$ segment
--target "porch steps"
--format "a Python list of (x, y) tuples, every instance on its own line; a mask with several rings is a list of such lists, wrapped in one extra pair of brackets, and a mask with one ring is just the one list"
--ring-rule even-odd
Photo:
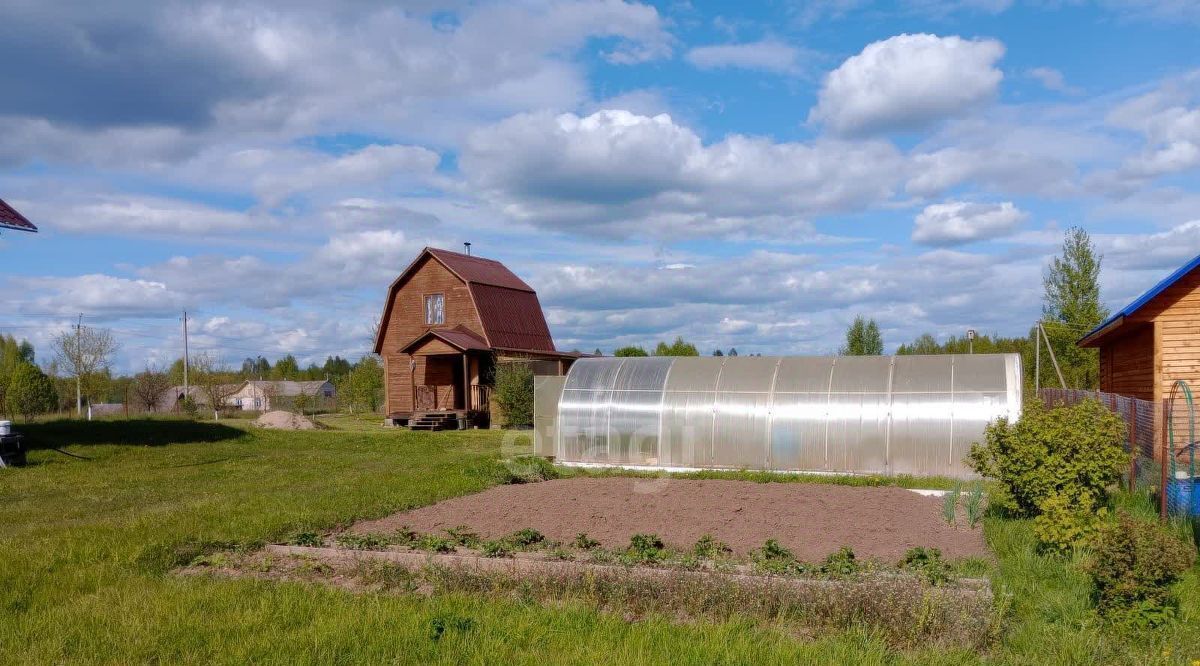
[(434, 412), (421, 412), (415, 413), (408, 423), (409, 430), (439, 431), (444, 430), (454, 430), (458, 427), (457, 422), (459, 414), (452, 411), (438, 411)]

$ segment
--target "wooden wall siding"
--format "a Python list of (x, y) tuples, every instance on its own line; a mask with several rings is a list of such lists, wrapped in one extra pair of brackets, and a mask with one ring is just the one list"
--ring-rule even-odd
[(1159, 333), (1160, 346), (1157, 351), (1158, 383), (1156, 387), (1159, 398), (1167, 397), (1174, 382), (1180, 379), (1185, 380), (1200, 399), (1200, 269), (1183, 277), (1157, 297), (1148, 307), (1153, 307), (1152, 313)]
[(1102, 347), (1100, 355), (1101, 371), (1101, 391), (1130, 396), (1146, 400), (1153, 400), (1155, 392), (1154, 387), (1155, 365), (1154, 360), (1154, 329), (1153, 324), (1144, 326), (1137, 331)]
[(415, 355), (459, 354), (460, 351), (444, 341), (436, 338), (431, 338), (411, 351)]
[[(440, 263), (426, 255), (407, 279), (396, 291), (382, 347), (384, 353), (393, 352), (430, 328), (452, 328), (461, 325), (484, 339), (485, 334), (481, 321), (474, 307), (468, 286), (460, 280)], [(445, 295), (445, 322), (441, 325), (429, 327), (425, 324), (424, 296), (440, 292)]]

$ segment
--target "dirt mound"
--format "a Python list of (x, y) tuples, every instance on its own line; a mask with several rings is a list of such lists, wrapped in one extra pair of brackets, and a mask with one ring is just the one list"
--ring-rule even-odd
[(688, 549), (704, 533), (728, 543), (740, 555), (760, 546), (772, 537), (804, 559), (813, 562), (847, 544), (861, 557), (875, 557), (894, 562), (913, 546), (938, 547), (949, 559), (987, 554), (982, 530), (951, 526), (941, 519), (941, 500), (894, 487), (857, 487), (801, 483), (762, 483), (726, 480), (583, 478), (499, 487), (352, 526), (354, 532), (385, 532), (404, 526), (429, 534), (464, 524), (487, 538), (499, 537), (527, 527), (537, 529), (553, 540), (569, 541), (582, 531), (609, 548), (624, 548), (636, 533), (657, 533), (667, 544)]
[(286, 411), (278, 410), (262, 414), (259, 418), (254, 421), (254, 425), (264, 428), (292, 430), (308, 430), (315, 429), (315, 424), (310, 420), (303, 416)]

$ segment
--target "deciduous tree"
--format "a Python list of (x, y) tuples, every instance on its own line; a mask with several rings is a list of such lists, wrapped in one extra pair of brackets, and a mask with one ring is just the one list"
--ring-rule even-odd
[(879, 355), (883, 353), (884, 343), (878, 326), (873, 318), (868, 320), (859, 315), (849, 327), (846, 333), (846, 342), (839, 350), (839, 355), (850, 356), (858, 356)]

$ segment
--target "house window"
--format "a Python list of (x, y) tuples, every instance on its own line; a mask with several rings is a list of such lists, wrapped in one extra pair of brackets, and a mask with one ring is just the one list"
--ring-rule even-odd
[(425, 296), (425, 317), (427, 325), (435, 325), (444, 323), (444, 294), (434, 294)]

